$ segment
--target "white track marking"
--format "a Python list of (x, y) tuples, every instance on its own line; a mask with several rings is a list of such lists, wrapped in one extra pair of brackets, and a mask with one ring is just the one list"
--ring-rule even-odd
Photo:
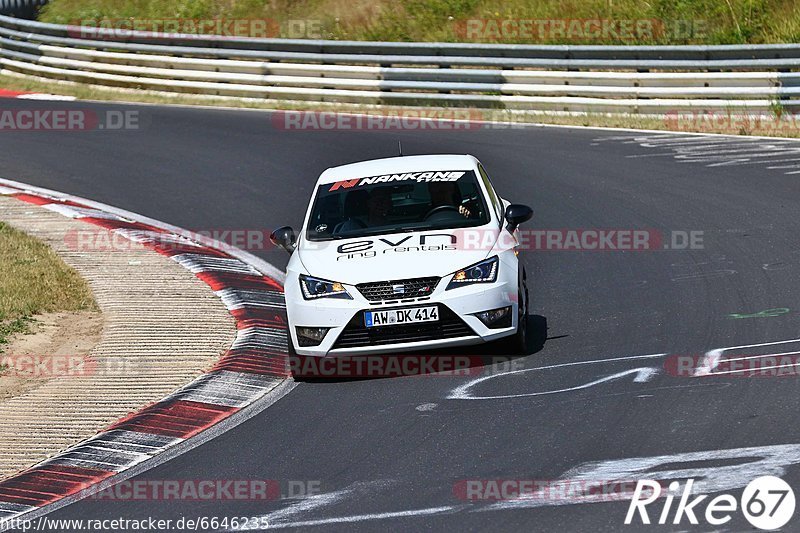
[(665, 153), (643, 154), (626, 155), (625, 158), (632, 159), (644, 158), (659, 157), (672, 157), (675, 155), (671, 152), (667, 152)]
[(580, 361), (556, 364), (533, 368), (531, 369), (526, 369), (511, 371), (509, 373), (519, 372), (531, 370), (543, 370), (548, 369), (582, 365), (621, 361), (641, 359), (645, 359), (661, 357), (667, 355), (667, 353), (659, 353), (655, 354), (628, 356), (604, 359), (598, 359), (586, 361)]
[[(740, 489), (756, 477), (764, 475), (784, 476), (788, 467), (800, 463), (800, 444), (783, 444), (775, 445), (669, 454), (656, 456), (625, 458), (583, 463), (563, 473), (560, 478), (535, 492), (523, 494), (516, 498), (481, 506), (476, 504), (448, 505), (381, 513), (370, 513), (288, 522), (269, 523), (269, 529), (296, 528), (386, 520), (398, 518), (420, 518), (460, 512), (488, 512), (532, 508), (625, 501), (633, 497), (632, 491), (604, 494), (602, 488), (610, 483), (649, 478), (659, 480), (682, 479), (695, 479), (692, 494), (707, 494)], [(728, 463), (720, 466), (720, 462)]]
[[(755, 149), (764, 146), (763, 144), (747, 141), (745, 142), (715, 142), (668, 144), (660, 144), (652, 146), (658, 148), (670, 148), (681, 153), (701, 152), (705, 152), (713, 148), (717, 153), (730, 153), (739, 151), (730, 149), (732, 148), (739, 147), (747, 149)], [(767, 145), (775, 149), (776, 145)]]
[[(695, 478), (692, 494), (706, 494), (739, 489), (747, 485), (752, 479), (764, 475), (773, 475), (780, 477), (786, 473), (786, 467), (800, 463), (800, 445), (796, 444), (753, 447), (672, 454), (659, 456), (631, 458), (585, 463), (564, 473), (561, 477), (564, 483), (580, 481), (600, 487), (609, 481), (649, 478), (660, 480)], [(520, 508), (607, 502), (610, 498), (602, 493), (580, 494), (574, 497), (553, 498), (552, 488), (548, 487), (542, 491), (517, 499), (498, 502), (479, 510), (484, 511), (502, 510)], [(621, 493), (613, 498), (619, 501), (632, 494)], [(736, 463), (720, 466), (718, 462), (732, 460)], [(686, 463), (686, 467), (681, 467), (681, 463)]]
[[(714, 369), (718, 367), (722, 357), (725, 352), (742, 349), (758, 348), (766, 346), (773, 346), (800, 342), (800, 339), (789, 339), (791, 340), (778, 341), (738, 346), (714, 349), (706, 352), (702, 363), (698, 365), (697, 369), (694, 373), (692, 377), (699, 377), (712, 375)], [(762, 357), (775, 356), (778, 354), (764, 354), (756, 357)]]
[(58, 95), (53, 94), (35, 93), (29, 94), (23, 94), (16, 97), (18, 99), (38, 100), (49, 101), (74, 101), (78, 99), (74, 96)]
[[(770, 158), (779, 156), (800, 154), (799, 150), (784, 151), (775, 151), (763, 153), (761, 150), (753, 150), (753, 153), (745, 152), (739, 152), (727, 156), (723, 155), (713, 155), (699, 157), (693, 156), (676, 156), (677, 162), (696, 163), (707, 163), (708, 167), (725, 166), (735, 166), (756, 159), (760, 159), (763, 164), (762, 158)], [(713, 163), (708, 163), (709, 161), (718, 161)]]
[(403, 511), (343, 516), (324, 519), (311, 520), (287, 523), (278, 523), (274, 524), (270, 523), (269, 529), (286, 528), (294, 528), (318, 526), (347, 523), (354, 523), (367, 521), (382, 520), (397, 518), (420, 517), (448, 513), (472, 507), (472, 506), (463, 505), (458, 507), (448, 506), (435, 507)]
[[(790, 368), (800, 366), (800, 362), (786, 365), (776, 365), (764, 367), (760, 366), (756, 369), (738, 369), (726, 371), (712, 371), (704, 375), (711, 376), (731, 374), (758, 371), (785, 368)], [(736, 358), (725, 358), (724, 362), (733, 361), (745, 361), (772, 357), (774, 358), (800, 354), (800, 351), (791, 351), (787, 352), (740, 357)], [(715, 368), (719, 366), (719, 363), (724, 360), (717, 357)]]
[(800, 351), (789, 351), (791, 352), (786, 352), (770, 354), (757, 355), (741, 357), (727, 358), (726, 357), (725, 361), (742, 361), (755, 359), (769, 357), (778, 357), (791, 355), (800, 354)]
[[(678, 133), (676, 134), (661, 134), (618, 136), (594, 139), (594, 142), (613, 140), (626, 144), (637, 144), (643, 148), (658, 149), (658, 153), (628, 155), (627, 158), (662, 157), (673, 157), (676, 162), (703, 164), (709, 167), (734, 166), (760, 164), (771, 170), (785, 170), (768, 166), (774, 162), (787, 161), (786, 156), (800, 156), (800, 144), (790, 139), (765, 138), (721, 137), (700, 134), (696, 136)], [(800, 171), (790, 170), (783, 174), (796, 174)], [(670, 151), (663, 152), (664, 148)], [(784, 158), (772, 161), (776, 158)]]
[[(800, 163), (800, 158), (788, 158), (790, 159), (786, 159), (771, 161), (768, 163), (791, 163), (794, 165), (798, 164), (799, 161)], [(779, 166), (774, 166), (776, 167), (767, 167), (770, 168), (784, 168)]]
[(782, 365), (765, 366), (761, 366), (756, 369), (746, 369), (726, 371), (712, 372), (709, 376), (725, 375), (748, 372), (758, 372), (766, 370), (780, 369), (785, 368), (792, 368), (800, 366), (800, 363), (796, 363), (792, 364)]
[[(392, 486), (392, 481), (379, 480), (367, 482), (356, 482), (341, 490), (309, 496), (286, 507), (257, 517), (258, 526), (254, 528), (234, 529), (227, 531), (259, 530), (262, 520), (268, 522), (269, 528), (300, 527), (295, 523), (289, 523), (285, 521), (287, 518), (332, 506), (360, 492), (368, 491), (373, 492), (381, 486)], [(343, 517), (342, 522), (361, 521), (361, 517), (371, 515), (357, 515), (357, 517)], [(327, 520), (322, 523), (336, 523), (336, 519), (329, 519), (335, 521), (331, 522)], [(413, 513), (413, 511), (407, 511), (403, 513)]]
[(339, 502), (354, 491), (354, 488), (350, 487), (342, 490), (327, 493), (312, 495), (304, 498), (298, 502), (287, 507), (264, 515), (270, 526), (277, 525), (276, 522), (298, 514), (332, 505)]
[(709, 149), (705, 147), (693, 147), (689, 149), (678, 149), (678, 158), (688, 156), (728, 158), (728, 154), (744, 155), (751, 152), (755, 153), (773, 152), (799, 153), (800, 150), (794, 149), (789, 149), (773, 145), (764, 145), (751, 143), (747, 143), (743, 145), (726, 145), (721, 149)]
[(684, 158), (688, 156), (702, 158), (730, 158), (732, 153), (735, 156), (750, 157), (746, 154), (754, 153), (759, 154), (765, 153), (768, 157), (777, 153), (794, 154), (800, 153), (800, 148), (796, 148), (750, 143), (746, 144), (736, 148), (737, 145), (728, 145), (721, 147), (726, 149), (709, 149), (705, 147), (688, 148), (682, 148), (675, 150), (677, 158)]
[(647, 382), (660, 370), (654, 367), (640, 367), (619, 372), (582, 385), (558, 390), (529, 393), (480, 397), (471, 395), (470, 390), (477, 385), (488, 380), (511, 375), (535, 371), (539, 371), (572, 366), (642, 359), (649, 359), (663, 357), (666, 353), (653, 354), (575, 362), (551, 365), (526, 369), (516, 370), (498, 374), (480, 377), (454, 388), (446, 398), (453, 400), (480, 400), (505, 399), (548, 395), (584, 389), (606, 382), (616, 380), (631, 374), (636, 374), (634, 382)]
[(681, 145), (686, 144), (702, 145), (721, 144), (736, 144), (748, 142), (754, 142), (745, 138), (711, 138), (683, 137), (669, 136), (662, 139), (646, 139), (645, 141), (635, 140), (628, 142), (631, 144), (641, 144), (648, 147)]
[[(782, 163), (789, 162), (800, 161), (800, 158), (791, 158), (787, 159), (780, 159), (768, 161), (760, 160), (744, 162), (740, 163), (740, 166), (748, 165), (761, 164), (765, 164), (769, 165), (773, 163)], [(771, 169), (771, 166), (767, 166), (766, 168)], [(774, 155), (776, 154), (771, 154)]]

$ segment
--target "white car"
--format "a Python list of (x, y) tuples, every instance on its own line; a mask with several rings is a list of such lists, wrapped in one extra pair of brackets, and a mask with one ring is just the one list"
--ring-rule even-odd
[(361, 162), (328, 169), (319, 177), (299, 235), (287, 226), (273, 231), (271, 241), (291, 253), (285, 284), (285, 295), (291, 340), (295, 353), (305, 356), (329, 356), (417, 351), (423, 349), (476, 344), (507, 338), (508, 348), (519, 353), (526, 344), (528, 301), (525, 270), (518, 256), (518, 226), (532, 217), (528, 206), (511, 204), (497, 195), (482, 164), (470, 155), (429, 155), (397, 157)]

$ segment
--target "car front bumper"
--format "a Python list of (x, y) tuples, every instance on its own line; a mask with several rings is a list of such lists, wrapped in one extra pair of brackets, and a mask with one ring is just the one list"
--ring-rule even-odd
[[(300, 292), (297, 274), (290, 273), (286, 282), (287, 312), (291, 337), (297, 354), (306, 356), (331, 357), (346, 355), (363, 355), (404, 352), (447, 347), (480, 344), (516, 334), (518, 315), (518, 287), (516, 269), (501, 268), (494, 283), (475, 284), (446, 290), (451, 276), (442, 278), (431, 296), (425, 299), (404, 300), (396, 304), (371, 305), (353, 285), (345, 285), (353, 299), (322, 298), (315, 300), (305, 300)], [(391, 342), (385, 339), (376, 344), (370, 343), (367, 339), (363, 322), (364, 310), (373, 311), (439, 305), (440, 323), (432, 322), (420, 328), (428, 332), (424, 334), (414, 333), (412, 325), (401, 326), (393, 325), (370, 328), (372, 334), (381, 337), (379, 330), (385, 330)], [(488, 328), (475, 314), (502, 307), (511, 307), (511, 327)], [(296, 326), (330, 328), (321, 343), (316, 346), (299, 346)], [(390, 328), (410, 328), (408, 335), (393, 333)], [(358, 335), (352, 335), (354, 326), (362, 329), (358, 332), (364, 340), (359, 346)], [(461, 322), (464, 327), (455, 327), (456, 321)], [(431, 328), (440, 330), (436, 332), (429, 332)], [(343, 337), (346, 329), (350, 334)], [(343, 342), (345, 337), (349, 338), (349, 342)], [(451, 318), (446, 324), (445, 317)]]

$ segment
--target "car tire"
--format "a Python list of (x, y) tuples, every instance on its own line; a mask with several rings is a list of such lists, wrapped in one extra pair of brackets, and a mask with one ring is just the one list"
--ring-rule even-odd
[(526, 355), (528, 347), (528, 321), (529, 299), (527, 284), (527, 275), (524, 267), (520, 273), (518, 292), (518, 326), (515, 334), (501, 340), (500, 345), (503, 350), (503, 354), (512, 355)]

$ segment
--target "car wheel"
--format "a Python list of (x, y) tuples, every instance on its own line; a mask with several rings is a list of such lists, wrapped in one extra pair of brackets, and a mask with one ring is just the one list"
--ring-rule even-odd
[(501, 340), (501, 346), (508, 355), (523, 355), (527, 353), (528, 339), (528, 321), (529, 297), (527, 285), (527, 275), (524, 267), (519, 280), (518, 295), (518, 322), (517, 332), (511, 336)]

